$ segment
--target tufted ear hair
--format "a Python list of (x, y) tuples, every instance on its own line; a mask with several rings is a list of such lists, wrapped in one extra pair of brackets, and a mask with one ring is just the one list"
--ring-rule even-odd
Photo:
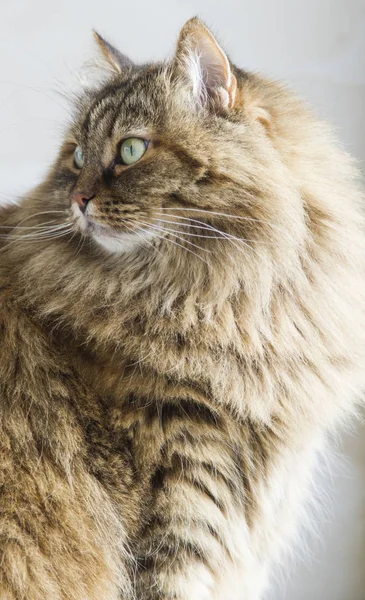
[(188, 21), (181, 30), (174, 59), (178, 69), (185, 79), (189, 82), (193, 96), (200, 106), (206, 105), (213, 100), (215, 105), (219, 104), (221, 109), (228, 110), (234, 106), (237, 83), (227, 56), (205, 24), (199, 19), (195, 17)]
[(132, 67), (134, 63), (126, 56), (121, 53), (104, 39), (100, 34), (93, 30), (93, 34), (96, 41), (104, 57), (111, 67), (113, 71), (117, 74), (121, 73), (123, 69)]

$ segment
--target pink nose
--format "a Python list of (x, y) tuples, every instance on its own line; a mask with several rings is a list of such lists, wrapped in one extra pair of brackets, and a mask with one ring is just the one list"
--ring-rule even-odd
[(77, 191), (73, 193), (73, 198), (72, 196), (73, 201), (77, 203), (81, 211), (84, 213), (86, 209), (88, 203), (94, 196), (85, 193), (83, 192)]

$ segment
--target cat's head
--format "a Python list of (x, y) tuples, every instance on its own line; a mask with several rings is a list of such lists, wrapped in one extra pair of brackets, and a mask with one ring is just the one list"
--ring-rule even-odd
[(166, 242), (198, 254), (219, 241), (232, 249), (232, 243), (252, 244), (263, 241), (277, 249), (278, 244), (289, 242), (284, 230), (302, 222), (301, 202), (291, 189), (283, 163), (273, 141), (270, 103), (280, 89), (234, 67), (212, 34), (200, 20), (192, 19), (182, 28), (174, 58), (165, 64), (135, 65), (96, 33), (96, 39), (109, 66), (111, 76), (100, 88), (85, 93), (51, 176), (51, 184), (58, 188), (57, 194), (70, 209), (75, 230), (85, 235), (112, 254), (128, 253), (142, 247), (159, 247)]

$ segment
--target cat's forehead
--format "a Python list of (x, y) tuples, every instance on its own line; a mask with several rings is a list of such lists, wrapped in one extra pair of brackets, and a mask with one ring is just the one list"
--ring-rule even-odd
[(76, 123), (76, 130), (81, 141), (85, 144), (94, 140), (99, 140), (107, 138), (121, 137), (125, 135), (141, 133), (150, 128), (154, 128), (161, 120), (164, 111), (166, 91), (160, 66), (155, 65), (140, 68), (129, 72), (127, 77), (117, 79), (85, 98), (83, 110)]

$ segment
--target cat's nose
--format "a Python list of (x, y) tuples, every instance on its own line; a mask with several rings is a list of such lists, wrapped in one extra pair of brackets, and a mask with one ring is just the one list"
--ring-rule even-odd
[(95, 196), (93, 195), (87, 194), (83, 192), (77, 191), (73, 193), (73, 198), (72, 196), (73, 201), (77, 203), (82, 213), (83, 212), (84, 213), (86, 209), (88, 202)]

